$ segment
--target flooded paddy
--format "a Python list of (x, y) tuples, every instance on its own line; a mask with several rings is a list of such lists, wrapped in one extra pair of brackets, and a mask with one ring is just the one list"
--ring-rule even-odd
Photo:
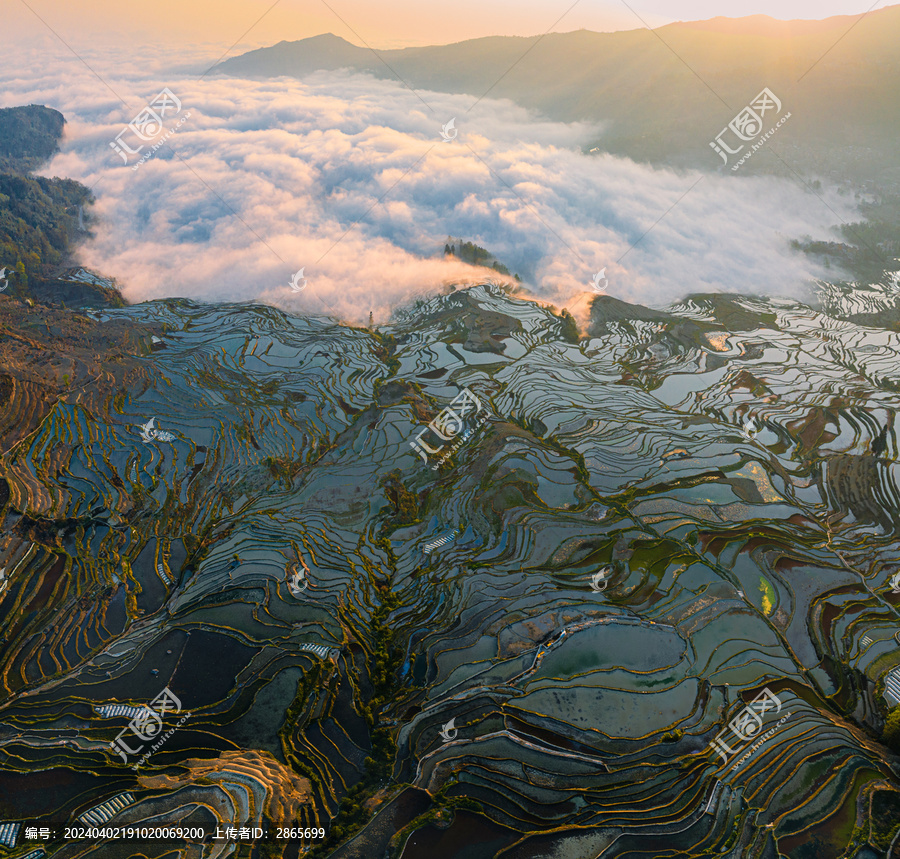
[[(818, 304), (697, 295), (653, 319), (595, 302), (590, 329), (578, 345), (564, 339), (560, 316), (487, 285), (423, 302), (376, 331), (293, 317), (270, 308), (159, 301), (100, 315), (153, 330), (163, 346), (138, 353), (143, 382), (112, 398), (63, 401), (5, 456), (6, 514), (15, 534), (2, 548), (8, 579), (0, 608), (19, 623), (5, 627), (0, 692), (0, 745), (20, 796), (3, 813), (67, 819), (127, 789), (135, 795), (134, 815), (177, 806), (184, 784), (209, 808), (225, 791), (248, 821), (293, 815), (297, 825), (324, 826), (334, 817), (363, 843), (384, 844), (385, 833), (354, 808), (387, 809), (403, 824), (394, 846), (403, 858), (473, 856), (472, 832), (489, 856), (662, 855), (663, 847), (690, 855), (806, 855), (799, 845), (815, 842), (831, 857), (858, 812), (850, 798), (876, 784), (893, 797), (899, 788), (895, 758), (879, 740), (886, 713), (885, 677), (900, 664), (894, 589), (900, 512), (896, 377), (900, 335), (853, 319), (859, 296), (830, 287)], [(143, 706), (167, 687), (191, 718), (143, 767), (140, 778), (109, 747), (129, 719), (97, 717), (96, 705)], [(434, 471), (411, 444), (465, 390), (487, 421)], [(781, 704), (760, 719), (761, 745), (734, 772), (710, 744), (766, 688)], [(66, 771), (55, 808), (36, 787), (47, 773)], [(437, 451), (456, 436), (445, 421), (421, 437)], [(389, 806), (397, 786), (417, 791), (413, 810)], [(219, 766), (223, 784), (207, 776), (202, 760)], [(264, 756), (252, 764), (235, 754), (249, 748)], [(887, 291), (871, 300), (892, 308), (897, 297)]]

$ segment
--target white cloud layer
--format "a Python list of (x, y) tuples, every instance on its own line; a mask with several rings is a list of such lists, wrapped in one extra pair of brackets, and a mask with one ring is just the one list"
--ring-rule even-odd
[[(185, 75), (183, 55), (177, 76), (166, 78), (159, 59), (91, 57), (88, 63), (130, 104), (127, 109), (86, 67), (62, 58), (47, 62), (46, 52), (31, 67), (21, 54), (0, 73), (0, 105), (44, 103), (63, 111), (69, 121), (62, 151), (43, 172), (78, 179), (95, 190), (95, 237), (79, 250), (83, 263), (118, 279), (129, 302), (180, 295), (202, 301), (257, 300), (299, 313), (331, 313), (349, 321), (386, 320), (393, 307), (451, 282), (472, 281), (485, 272), (442, 257), (448, 233), (485, 246), (524, 279), (531, 294), (583, 314), (593, 273), (605, 268), (608, 293), (629, 301), (660, 306), (695, 291), (799, 295), (812, 278), (825, 276), (810, 260), (789, 250), (789, 240), (807, 235), (828, 238), (837, 216), (853, 219), (851, 203), (829, 190), (823, 200), (784, 180), (653, 169), (621, 158), (583, 155), (580, 148), (603, 131), (593, 124), (553, 124), (506, 101), (439, 94), (410, 92), (405, 86), (347, 73), (323, 73), (301, 82), (287, 79), (259, 82)], [(141, 106), (165, 85), (177, 95), (190, 116), (153, 157), (134, 172), (108, 145)], [(441, 126), (454, 116), (459, 133), (454, 142), (441, 141)], [(288, 287), (292, 274), (302, 267), (308, 283), (299, 294)]]

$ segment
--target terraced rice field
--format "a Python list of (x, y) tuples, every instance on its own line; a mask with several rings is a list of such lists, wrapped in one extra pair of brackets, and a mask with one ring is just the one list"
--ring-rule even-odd
[[(559, 315), (488, 284), (420, 303), (375, 332), (289, 315), (268, 307), (163, 301), (99, 313), (91, 325), (138, 332), (128, 361), (41, 406), (37, 385), (10, 375), (1, 407), (3, 500), (0, 695), (0, 767), (11, 790), (1, 807), (6, 819), (266, 821), (330, 831), (307, 855), (425, 857), (797, 857), (883, 857), (900, 826), (898, 759), (880, 739), (900, 668), (898, 600), (889, 580), (900, 568), (897, 397), (900, 333), (857, 318), (897, 305), (896, 291), (824, 288), (818, 308), (792, 301), (700, 295), (656, 315), (596, 301), (588, 337), (570, 343)], [(410, 443), (466, 389), (476, 397), (484, 420), (437, 470)], [(179, 702), (159, 720), (170, 736), (154, 751), (118, 752), (115, 738), (166, 688)], [(141, 856), (215, 856), (222, 847), (148, 846)], [(110, 846), (56, 844), (49, 856), (106, 857)], [(298, 844), (268, 855), (300, 856)]]

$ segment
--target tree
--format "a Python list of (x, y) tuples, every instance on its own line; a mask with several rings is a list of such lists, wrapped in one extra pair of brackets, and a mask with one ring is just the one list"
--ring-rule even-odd
[(887, 717), (882, 735), (882, 741), (895, 752), (900, 754), (900, 706), (896, 706), (890, 712)]
[(572, 314), (568, 312), (566, 308), (563, 308), (560, 314), (563, 321), (561, 336), (565, 341), (577, 346), (580, 342), (577, 324)]

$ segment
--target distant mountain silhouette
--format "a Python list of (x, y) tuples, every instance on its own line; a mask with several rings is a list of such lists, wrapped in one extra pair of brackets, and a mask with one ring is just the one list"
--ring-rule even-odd
[(283, 41), (271, 47), (255, 50), (223, 62), (215, 69), (231, 75), (253, 77), (298, 76), (320, 70), (332, 70), (342, 68), (365, 69), (375, 59), (370, 50), (358, 47), (338, 36), (329, 33), (299, 41), (291, 42)]
[[(900, 157), (896, 143), (900, 91), (900, 5), (857, 16), (839, 16), (819, 21), (780, 21), (760, 15), (737, 19), (722, 18), (613, 33), (582, 31), (536, 37), (487, 37), (448, 45), (372, 51), (330, 34), (257, 50), (218, 64), (219, 73), (246, 77), (303, 76), (317, 70), (352, 69), (388, 79), (400, 78), (415, 89), (509, 98), (559, 121), (591, 120), (604, 123), (604, 132), (591, 146), (654, 163), (714, 170), (723, 165), (708, 142), (766, 86), (776, 93), (792, 116), (770, 145), (795, 169), (859, 179), (900, 182)], [(790, 172), (771, 152), (761, 152), (743, 171)]]
[(785, 21), (761, 14), (737, 18), (719, 16), (702, 21), (680, 22), (668, 26), (740, 36), (762, 36), (774, 38), (800, 37), (818, 33), (846, 31), (861, 19), (861, 15), (851, 15), (835, 16), (820, 20), (793, 19)]

